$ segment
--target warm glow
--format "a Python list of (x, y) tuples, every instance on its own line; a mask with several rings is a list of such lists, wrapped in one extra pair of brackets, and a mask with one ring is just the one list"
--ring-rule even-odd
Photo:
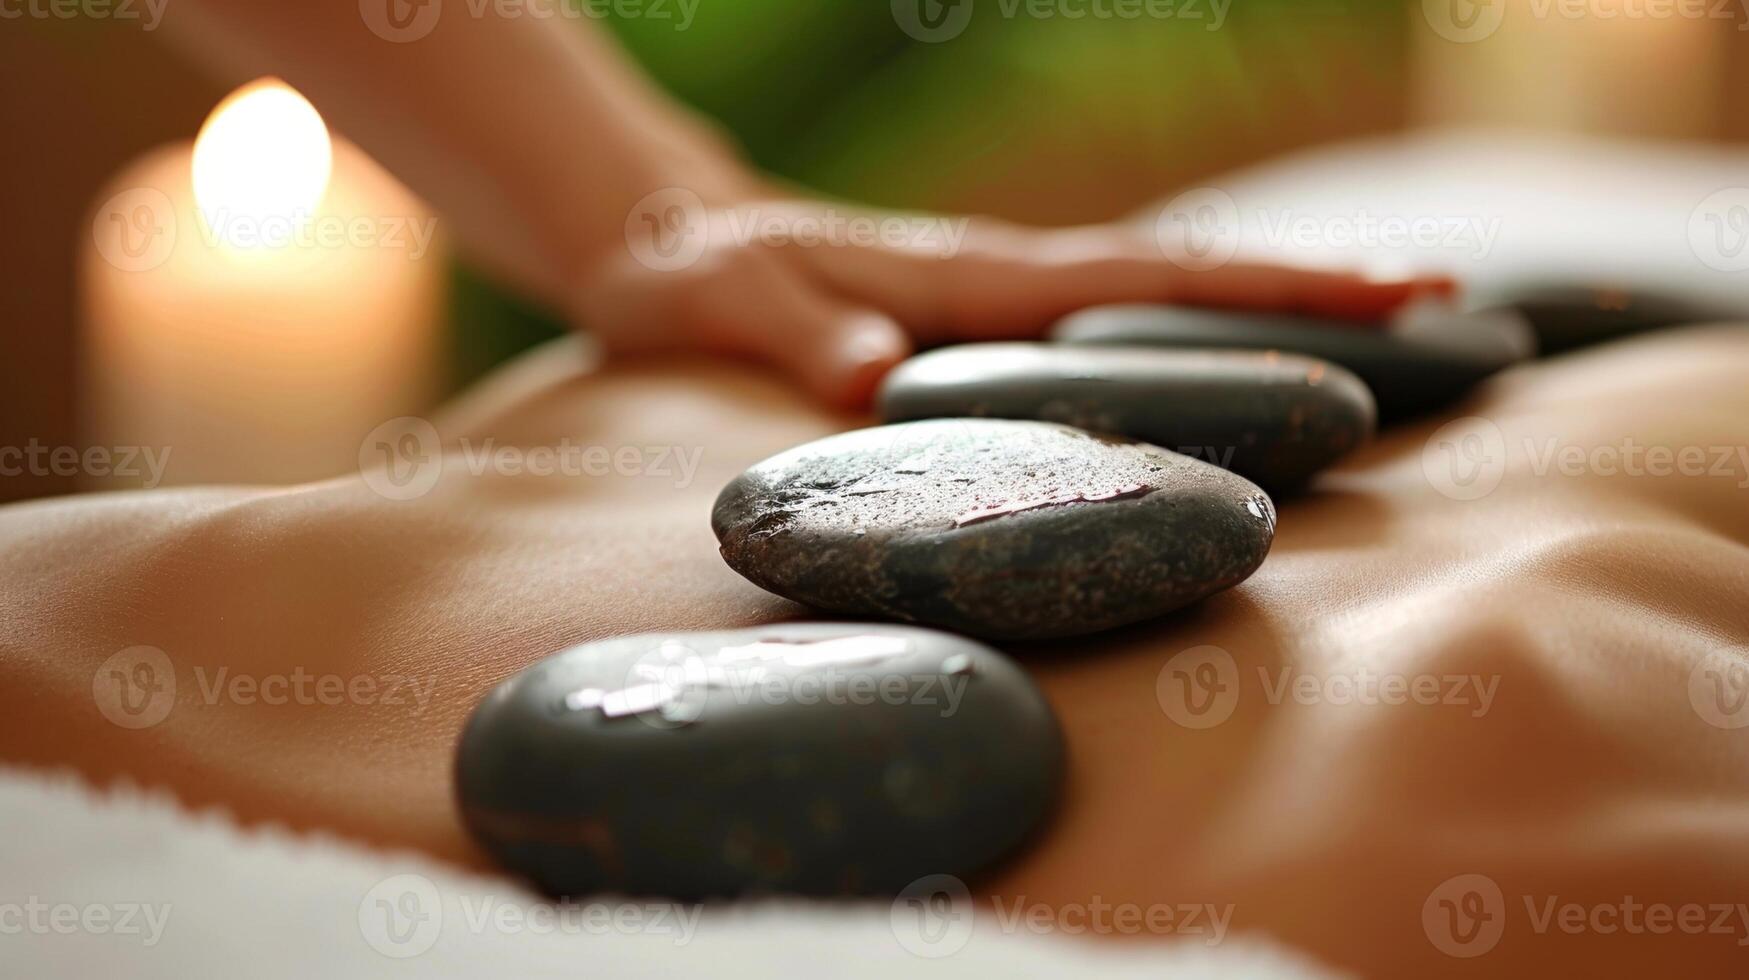
[(192, 178), (196, 202), (211, 228), (223, 235), (243, 223), (257, 227), (263, 222), (306, 220), (326, 191), (332, 161), (329, 134), (319, 114), (303, 96), (276, 78), (263, 78), (238, 89), (221, 102), (207, 118), (194, 144)]

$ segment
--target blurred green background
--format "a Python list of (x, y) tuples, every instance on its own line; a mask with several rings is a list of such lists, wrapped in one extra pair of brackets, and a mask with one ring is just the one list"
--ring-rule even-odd
[[(726, 126), (760, 168), (836, 197), (887, 206), (994, 214), (1035, 223), (1059, 224), (1112, 218), (1187, 182), (1298, 146), (1401, 125), (1406, 84), (1406, 6), (1399, 0), (1221, 0), (1183, 0), (1155, 7), (1175, 16), (1103, 17), (1133, 0), (1070, 0), (1051, 9), (1087, 12), (1081, 18), (1024, 16), (1014, 0), (973, 0), (964, 30), (948, 41), (929, 43), (906, 34), (887, 0), (700, 0), (683, 30), (679, 0), (665, 0), (668, 16), (607, 17), (603, 22), (668, 91)], [(562, 329), (556, 320), (458, 267), (452, 317), (457, 385)]]
[[(824, 193), (879, 205), (992, 214), (1045, 225), (1109, 219), (1213, 174), (1316, 143), (1401, 130), (1409, 117), (1410, 64), (1421, 4), (1400, 0), (1228, 0), (1219, 31), (1210, 31), (1213, 0), (1175, 0), (1179, 17), (1014, 16), (1016, 0), (957, 0), (972, 13), (962, 33), (944, 44), (921, 41), (902, 30), (891, 0), (696, 0), (684, 31), (673, 17), (609, 17), (605, 24), (674, 95), (723, 123), (760, 167)], [(193, 135), (217, 101), (244, 78), (220, 79), (159, 36), (114, 20), (25, 19), (0, 28), (0, 124), (9, 152), (0, 155), (0, 264), (10, 287), (0, 292), (0, 343), (0, 445), (81, 445), (77, 258), (90, 242), (90, 210), (100, 188), (142, 151)], [(450, 277), (451, 390), (561, 329), (554, 319), (458, 265)], [(53, 474), (0, 481), (0, 501), (70, 492), (74, 481)], [(1089, 0), (1052, 1), (1055, 10), (1091, 9)], [(589, 180), (589, 160), (578, 160), (578, 180)]]

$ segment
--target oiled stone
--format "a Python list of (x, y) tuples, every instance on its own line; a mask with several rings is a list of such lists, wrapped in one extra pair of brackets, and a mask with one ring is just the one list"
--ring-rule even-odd
[(878, 400), (883, 419), (890, 422), (943, 417), (992, 417), (1051, 421), (1140, 439), (1227, 468), (1274, 491), (1296, 487), (1372, 436), (1376, 413), (1371, 393), (1353, 373), (1322, 360), (1273, 352), (1209, 351), (1003, 343), (966, 345), (939, 349), (903, 362), (887, 377)]
[(755, 465), (720, 492), (711, 518), (723, 557), (734, 570), (772, 592), (824, 609), (922, 623), (972, 635), (1001, 638), (1047, 638), (1095, 632), (1156, 616), (1241, 582), (1263, 561), (1273, 537), (1275, 511), (1260, 488), (1229, 471), (1150, 445), (1049, 423), (986, 419), (914, 421), (845, 433), (802, 446)]
[(613, 893), (695, 899), (753, 893), (892, 895), (925, 874), (969, 875), (1017, 847), (1048, 813), (1060, 784), (1064, 755), (1060, 729), (1047, 703), (1025, 673), (1002, 654), (971, 640), (912, 626), (813, 623), (705, 633), (649, 634), (588, 643), (544, 660), (501, 684), (477, 706), (462, 735), (455, 764), (458, 798), (467, 827), (496, 859), (555, 895)]
[(1510, 310), (1524, 317), (1537, 337), (1538, 351), (1545, 356), (1674, 326), (1714, 322), (1741, 321), (1746, 313), (1743, 308), (1639, 288), (1626, 288), (1603, 285), (1540, 283), (1492, 289), (1472, 296), (1471, 304), (1485, 310)]
[(1423, 306), (1404, 311), (1387, 328), (1322, 318), (1210, 310), (1190, 307), (1125, 305), (1088, 308), (1062, 319), (1053, 330), (1052, 339), (1069, 344), (1274, 350), (1321, 358), (1351, 370), (1369, 387), (1376, 399), (1380, 421), (1389, 422), (1430, 412), (1449, 405), (1489, 376), (1534, 354), (1535, 340), (1523, 318), (1510, 310), (1466, 313), (1443, 307)]

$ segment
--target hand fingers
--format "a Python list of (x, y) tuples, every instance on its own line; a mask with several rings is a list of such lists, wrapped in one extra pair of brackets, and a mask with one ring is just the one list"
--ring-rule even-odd
[(1361, 321), (1377, 321), (1413, 297), (1451, 292), (1451, 281), (1437, 278), (1377, 282), (1355, 275), (1256, 265), (1235, 265), (1197, 272), (1174, 265), (1144, 239), (1116, 226), (1050, 231), (1030, 230), (981, 219), (954, 250), (927, 243), (905, 248), (886, 245), (801, 250), (802, 261), (844, 295), (894, 315), (923, 340), (1020, 338), (1039, 335), (1059, 317), (1087, 306), (1107, 303), (1162, 302), (1315, 315)]
[(584, 294), (583, 317), (611, 350), (697, 348), (755, 357), (781, 369), (831, 404), (848, 409), (865, 409), (882, 377), (913, 350), (908, 336), (889, 315), (842, 301), (810, 281), (804, 273), (760, 246), (715, 248), (686, 270), (655, 272), (626, 264), (616, 274), (594, 280)]
[(911, 354), (913, 345), (904, 330), (887, 314), (843, 304), (809, 289), (768, 305), (760, 314), (760, 323), (751, 326), (748, 345), (833, 405), (850, 410), (867, 408), (881, 380), (892, 368)]
[(1410, 300), (1432, 296), (1451, 297), (1456, 287), (1450, 278), (1436, 277), (1390, 281), (1373, 281), (1356, 274), (1317, 271), (1278, 266), (1234, 264), (1202, 272), (1186, 273), (1174, 280), (1170, 300), (1191, 305), (1305, 314), (1365, 322), (1379, 321)]

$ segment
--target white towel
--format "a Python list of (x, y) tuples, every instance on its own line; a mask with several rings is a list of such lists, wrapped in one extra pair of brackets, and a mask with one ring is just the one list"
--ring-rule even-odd
[(98, 793), (70, 777), (0, 769), (0, 820), (9, 841), (0, 851), (0, 975), (25, 978), (225, 978), (560, 977), (621, 978), (688, 976), (774, 978), (931, 976), (1205, 978), (1303, 978), (1332, 976), (1308, 959), (1258, 938), (1210, 934), (1167, 941), (1117, 941), (1036, 933), (969, 905), (831, 904), (796, 901), (700, 907), (634, 902), (554, 903), (504, 879), (466, 873), (421, 855), (375, 852), (349, 842), (274, 828), (244, 830), (221, 812), (189, 813), (165, 795), (124, 788)]

